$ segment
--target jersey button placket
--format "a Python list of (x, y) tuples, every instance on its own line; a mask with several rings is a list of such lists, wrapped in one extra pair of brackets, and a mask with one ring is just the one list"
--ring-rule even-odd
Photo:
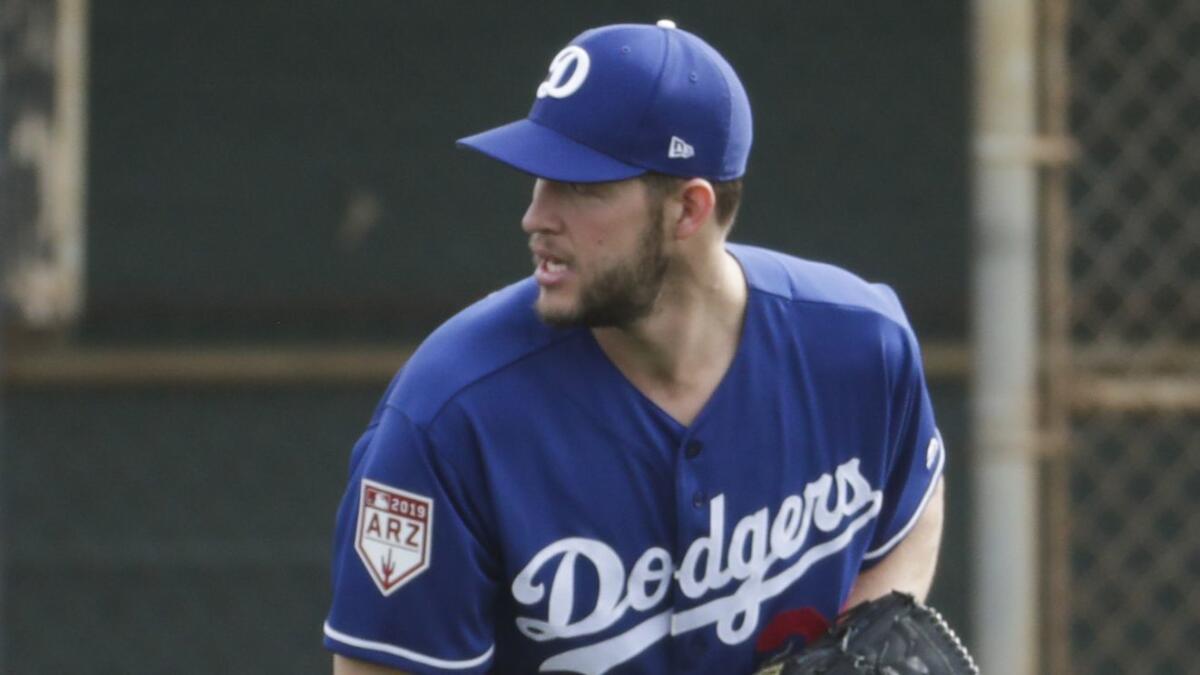
[[(689, 465), (702, 454), (704, 443), (696, 438), (692, 438), (685, 441), (682, 446), (682, 454)], [(707, 493), (702, 489), (698, 489), (693, 492), (691, 502), (694, 509), (702, 509), (707, 506), (709, 499)], [(688, 471), (689, 469), (681, 466), (681, 470)]]
[[(703, 451), (713, 449), (704, 447), (704, 443), (686, 431), (682, 438), (676, 438), (673, 449), (675, 479), (676, 537), (674, 554), (677, 565), (683, 560), (691, 546), (702, 537), (707, 536), (711, 528), (710, 502), (713, 484), (708, 473), (708, 454)], [(690, 672), (691, 668), (687, 664), (689, 657), (685, 650), (676, 654), (682, 664), (679, 672)], [(685, 609), (678, 605), (678, 601), (689, 602), (688, 598), (680, 593), (676, 599), (676, 610)]]

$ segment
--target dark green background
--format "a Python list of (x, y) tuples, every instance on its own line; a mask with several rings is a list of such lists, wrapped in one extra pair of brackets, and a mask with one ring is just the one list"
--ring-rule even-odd
[[(92, 3), (88, 237), (88, 313), (75, 340), (83, 344), (195, 345), (370, 342), (407, 346), (463, 304), (529, 272), (528, 254), (518, 224), (531, 185), (527, 178), (454, 148), (453, 139), (524, 115), (551, 56), (582, 28), (603, 22), (671, 19), (714, 42), (741, 73), (755, 110), (756, 140), (736, 239), (839, 263), (898, 289), (923, 340), (962, 340), (965, 333), (967, 233), (965, 9), (951, 2), (590, 3), (342, 2), (163, 2), (111, 0)], [(327, 551), (350, 448), (386, 383), (353, 386), (257, 387), (9, 387), (6, 392), (4, 487), (9, 565), (3, 618), (9, 673), (323, 672), (328, 668), (319, 633), (328, 598)], [(966, 605), (966, 409), (964, 383), (954, 378), (931, 384), (941, 426), (951, 451), (947, 541), (933, 600), (970, 637)], [(339, 237), (339, 224), (354, 195), (372, 195), (380, 205), (378, 225), (356, 244)]]
[[(453, 146), (456, 138), (524, 116), (552, 55), (584, 26), (613, 21), (651, 21), (666, 15), (713, 42), (739, 70), (755, 110), (755, 144), (748, 171), (746, 201), (734, 238), (837, 263), (898, 288), (922, 337), (963, 335), (967, 297), (964, 8), (948, 2), (662, 3), (613, 2), (511, 4), (358, 0), (351, 2), (104, 2), (94, 6), (90, 167), (88, 336), (95, 339), (295, 336), (417, 338), (467, 300), (529, 273), (528, 253), (518, 224), (532, 185), (528, 178)], [(381, 208), (378, 226), (355, 245), (338, 237), (339, 225), (354, 194), (375, 195)]]

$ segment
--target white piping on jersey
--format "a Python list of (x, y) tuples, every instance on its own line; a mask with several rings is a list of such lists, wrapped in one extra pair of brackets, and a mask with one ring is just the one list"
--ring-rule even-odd
[(445, 669), (466, 669), (476, 667), (486, 662), (492, 657), (494, 650), (494, 645), (481, 655), (472, 659), (456, 661), (446, 660), (426, 655), (393, 645), (354, 637), (340, 632), (332, 628), (327, 621), (324, 625), (324, 634), (332, 639), (358, 648), (381, 652), (404, 658), (417, 663)]
[[(540, 670), (565, 670), (590, 675), (598, 675), (636, 656), (661, 639), (715, 624), (717, 637), (726, 644), (739, 644), (752, 636), (759, 623), (761, 603), (784, 592), (818, 562), (848, 547), (858, 532), (877, 518), (883, 507), (883, 491), (874, 490), (859, 470), (859, 459), (852, 459), (814, 480), (800, 492), (784, 499), (769, 523), (767, 507), (746, 516), (735, 525), (729, 547), (725, 549), (724, 496), (719, 495), (710, 502), (710, 533), (694, 540), (677, 566), (667, 551), (656, 547), (647, 550), (628, 575), (614, 550), (602, 541), (575, 537), (556, 541), (534, 556), (513, 582), (513, 597), (519, 604), (535, 605), (548, 595), (545, 584), (537, 580), (543, 567), (559, 561), (550, 587), (547, 618), (518, 617), (517, 626), (525, 636), (538, 642), (598, 633), (617, 622), (628, 610), (647, 611), (665, 596), (666, 584), (677, 583), (684, 596), (696, 600), (735, 581), (742, 582), (733, 593), (679, 612), (667, 609), (617, 636), (553, 656), (541, 664)], [(575, 567), (581, 558), (592, 566), (600, 585), (594, 607), (583, 617), (574, 621)], [(836, 536), (810, 547), (772, 578), (766, 575), (775, 563), (799, 554), (813, 528)]]
[[(900, 531), (884, 544), (864, 554), (864, 561), (878, 558), (888, 553), (905, 538), (918, 521), (933, 493), (943, 469), (945, 460), (945, 454), (944, 444), (941, 438), (940, 431), (935, 431), (935, 435), (930, 441), (930, 446), (926, 456), (931, 459), (936, 458), (937, 466), (932, 472), (924, 495), (909, 521)], [(926, 466), (929, 467), (930, 463), (927, 459)]]

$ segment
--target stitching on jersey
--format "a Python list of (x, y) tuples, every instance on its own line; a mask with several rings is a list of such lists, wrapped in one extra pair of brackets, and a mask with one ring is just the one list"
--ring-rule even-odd
[(446, 396), (444, 400), (430, 417), (427, 424), (423, 425), (414, 420), (408, 413), (388, 400), (384, 401), (385, 406), (403, 414), (414, 426), (425, 432), (435, 424), (447, 407), (457, 399), (468, 389), (494, 376), (567, 340), (578, 338), (584, 329), (574, 329), (563, 335), (531, 350), (482, 374), (465, 384)]
[(822, 300), (815, 300), (786, 296), (776, 292), (750, 285), (749, 290), (753, 292), (782, 300), (792, 304), (804, 304), (839, 309), (844, 311), (874, 315), (901, 329), (906, 333), (912, 335), (913, 331), (907, 323), (899, 321), (876, 309), (858, 305)]
[[(817, 300), (800, 298), (765, 289), (747, 282), (749, 290), (754, 292), (784, 300), (790, 303), (801, 303), (811, 305), (831, 307), (849, 311), (873, 314), (901, 328), (909, 334), (913, 334), (912, 328), (907, 321), (899, 321), (877, 309), (856, 304), (843, 303), (826, 300)], [(763, 255), (775, 266), (783, 272), (790, 282), (794, 280), (790, 271), (784, 263), (773, 255)], [(729, 251), (744, 269), (745, 265), (734, 251)], [(763, 250), (748, 246), (753, 253), (762, 253)], [(863, 280), (863, 284), (871, 284)]]

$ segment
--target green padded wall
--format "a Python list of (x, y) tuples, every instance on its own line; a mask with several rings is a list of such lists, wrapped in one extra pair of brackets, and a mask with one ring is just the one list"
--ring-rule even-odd
[(89, 190), (89, 316), (85, 334), (96, 340), (273, 337), (416, 338), (464, 303), (531, 271), (519, 222), (531, 186), (530, 179), (453, 146), (454, 139), (525, 115), (551, 56), (582, 28), (605, 21), (651, 21), (666, 15), (718, 45), (742, 74), (756, 114), (756, 139), (736, 238), (838, 263), (898, 288), (921, 335), (964, 335), (966, 296), (966, 71), (964, 9), (959, 3), (781, 2), (749, 5), (721, 2), (654, 3), (620, 2), (508, 4), (499, 3), (362, 1), (156, 3), (115, 0), (94, 5)]

